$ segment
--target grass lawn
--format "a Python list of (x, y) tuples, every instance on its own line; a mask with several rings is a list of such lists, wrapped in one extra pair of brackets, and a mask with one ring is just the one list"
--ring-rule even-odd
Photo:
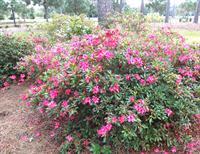
[(175, 29), (175, 31), (176, 31), (185, 37), (187, 42), (190, 43), (197, 42), (195, 43), (200, 43), (200, 31), (191, 30), (181, 29)]

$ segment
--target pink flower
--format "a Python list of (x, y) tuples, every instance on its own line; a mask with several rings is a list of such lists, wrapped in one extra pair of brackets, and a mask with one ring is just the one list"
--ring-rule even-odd
[(170, 116), (174, 113), (173, 112), (171, 109), (167, 108), (166, 107), (165, 112), (168, 116)]
[(118, 117), (118, 119), (121, 124), (126, 120), (126, 116), (124, 115), (120, 115), (122, 116)]
[(85, 97), (83, 101), (83, 104), (89, 104), (91, 102), (90, 97)]
[(10, 79), (15, 80), (16, 79), (16, 75), (12, 75), (11, 74)]
[(133, 75), (136, 80), (140, 80), (141, 78), (139, 74), (135, 74)]
[(26, 102), (26, 106), (29, 107), (31, 106), (31, 103), (30, 102)]
[(68, 102), (67, 101), (63, 101), (62, 104), (63, 107), (68, 107)]
[(110, 92), (119, 92), (119, 88), (120, 88), (118, 83), (114, 83), (114, 85), (113, 85), (109, 88)]
[(57, 97), (58, 95), (58, 91), (56, 90), (51, 90), (50, 93), (50, 97), (53, 99)]
[(116, 123), (118, 120), (116, 116), (112, 117), (112, 121), (111, 119), (112, 123)]
[(176, 153), (176, 150), (177, 152), (175, 145), (174, 147), (172, 147), (171, 151), (173, 152), (171, 153)]
[(94, 86), (92, 90), (93, 94), (95, 94), (99, 93), (99, 86)]
[(140, 79), (139, 81), (141, 85), (145, 85), (146, 83), (144, 79)]
[(23, 79), (25, 78), (25, 74), (20, 74), (20, 78)]
[(67, 135), (69, 136), (66, 136), (66, 138), (68, 142), (72, 142), (73, 141), (73, 137), (71, 135)]
[(144, 104), (144, 100), (140, 99), (134, 106), (134, 109), (139, 113), (142, 115), (144, 115), (147, 111), (148, 113), (149, 109), (143, 105), (146, 105)]
[(111, 130), (112, 126), (109, 122), (108, 124), (104, 125), (98, 130), (97, 129), (97, 134), (101, 136), (104, 136), (107, 132)]
[(155, 153), (159, 153), (160, 152), (159, 148), (155, 148), (154, 151)]
[(99, 98), (95, 96), (94, 97), (93, 95), (92, 100), (94, 103), (95, 104), (99, 103)]
[(105, 54), (106, 59), (109, 59), (114, 57), (113, 53), (109, 51), (106, 51)]
[(179, 85), (180, 84), (182, 80), (182, 76), (180, 75), (179, 74), (176, 80), (176, 85)]
[(127, 117), (128, 122), (134, 122), (135, 118), (136, 117), (132, 114)]
[(90, 79), (87, 75), (85, 78), (86, 83), (89, 83)]
[(59, 122), (54, 122), (54, 127), (55, 129), (59, 128), (60, 124)]
[(68, 95), (70, 94), (71, 90), (72, 89), (66, 89), (65, 94)]
[(130, 80), (130, 75), (127, 74), (125, 77), (125, 78), (127, 81)]
[(53, 101), (48, 104), (48, 108), (51, 109), (57, 106), (57, 104)]
[(133, 96), (130, 96), (129, 99), (130, 102), (134, 103), (135, 100)]
[(74, 96), (77, 97), (78, 97), (78, 91), (76, 89), (74, 92)]
[(148, 82), (146, 83), (153, 84), (156, 80), (156, 79), (153, 75), (149, 75), (151, 76), (148, 76), (146, 80)]
[(89, 63), (84, 61), (81, 61), (80, 64), (80, 68), (84, 71), (86, 71), (88, 69), (89, 65)]

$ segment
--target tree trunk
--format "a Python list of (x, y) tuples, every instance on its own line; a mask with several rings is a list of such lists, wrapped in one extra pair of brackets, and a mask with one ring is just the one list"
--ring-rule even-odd
[(167, 0), (166, 9), (165, 22), (166, 23), (170, 22), (169, 21), (170, 7), (170, 0)]
[(120, 0), (120, 13), (122, 13), (124, 6), (124, 0)]
[(141, 0), (141, 6), (140, 11), (144, 16), (144, 0)]
[(197, 0), (196, 10), (194, 18), (194, 23), (196, 23), (197, 25), (199, 16), (200, 10), (200, 0)]
[(43, 5), (44, 7), (44, 20), (45, 18), (48, 23), (48, 6), (47, 1), (44, 1)]
[(17, 25), (16, 24), (15, 11), (13, 5), (11, 5), (12, 16), (14, 25), (16, 28)]
[(113, 11), (113, 7), (112, 0), (98, 0), (97, 6), (98, 10), (98, 21), (101, 22), (102, 22), (103, 19), (108, 13)]

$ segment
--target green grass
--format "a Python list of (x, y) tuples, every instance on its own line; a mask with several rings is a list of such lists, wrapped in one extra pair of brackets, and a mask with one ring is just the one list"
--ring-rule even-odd
[(191, 30), (181, 29), (175, 29), (175, 31), (176, 31), (182, 35), (186, 38), (186, 42), (191, 43), (195, 42), (196, 43), (200, 43), (200, 31)]
[(29, 32), (25, 31), (27, 32), (17, 32), (13, 33), (14, 36), (24, 38), (26, 39), (27, 38), (32, 34), (33, 36), (37, 36), (42, 35), (42, 32), (37, 32), (31, 33), (33, 32)]

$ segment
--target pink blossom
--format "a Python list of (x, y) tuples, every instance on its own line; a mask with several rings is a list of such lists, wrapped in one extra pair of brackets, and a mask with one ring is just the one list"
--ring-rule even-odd
[(130, 80), (130, 75), (127, 74), (125, 77), (125, 78), (127, 81)]
[(148, 113), (149, 109), (143, 105), (146, 105), (144, 104), (144, 100), (140, 99), (134, 106), (134, 109), (139, 113), (142, 115), (144, 115), (147, 111)]
[(101, 136), (104, 136), (107, 132), (111, 130), (112, 126), (113, 125), (109, 123), (105, 125), (104, 125), (99, 129), (97, 130), (97, 134)]
[(144, 79), (140, 79), (139, 81), (141, 85), (145, 85), (146, 83)]
[(95, 104), (99, 103), (99, 98), (95, 96), (94, 97), (93, 95), (92, 100), (94, 103)]
[(177, 152), (175, 145), (174, 147), (172, 147), (171, 151), (173, 152), (171, 153), (176, 153), (176, 150)]
[(106, 51), (105, 54), (106, 59), (109, 59), (114, 57), (113, 53), (110, 51)]
[(124, 115), (120, 115), (122, 116), (118, 117), (118, 119), (121, 124), (126, 120), (126, 116)]
[(130, 102), (134, 103), (135, 100), (133, 96), (130, 96), (129, 99)]
[(16, 75), (12, 75), (11, 74), (10, 79), (15, 80), (16, 79)]
[(60, 123), (58, 122), (54, 122), (54, 128), (56, 129), (60, 127)]
[(98, 94), (99, 92), (99, 86), (94, 86), (92, 90), (93, 94)]
[(73, 137), (71, 135), (67, 135), (69, 136), (66, 136), (66, 138), (68, 142), (72, 142), (73, 141)]
[(176, 85), (179, 85), (180, 84), (182, 80), (182, 76), (180, 75), (179, 74), (176, 80)]
[(159, 148), (155, 148), (154, 151), (155, 153), (159, 153), (160, 152)]
[(133, 75), (135, 79), (140, 80), (141, 78), (139, 74), (135, 74)]
[(153, 75), (149, 75), (151, 76), (148, 76), (146, 80), (148, 82), (146, 83), (153, 84), (156, 80), (156, 79)]
[(68, 107), (68, 102), (66, 101), (62, 101), (62, 106), (64, 107)]
[(81, 61), (80, 64), (80, 68), (84, 71), (86, 71), (88, 69), (89, 65), (89, 63), (85, 61)]
[(171, 109), (167, 108), (166, 107), (165, 112), (168, 116), (170, 116), (174, 113), (173, 112)]
[(90, 97), (85, 97), (83, 101), (83, 104), (89, 104), (91, 102)]
[(111, 123), (116, 123), (118, 120), (116, 116), (112, 117), (111, 121), (113, 122)]
[(31, 106), (31, 103), (30, 102), (26, 102), (26, 106), (29, 107)]
[(135, 118), (135, 117), (132, 113), (130, 116), (129, 114), (127, 118), (128, 122), (134, 122)]
[(113, 85), (109, 88), (110, 92), (119, 92), (119, 90), (120, 88), (118, 83), (114, 83), (114, 85)]
[(48, 108), (51, 109), (57, 106), (57, 104), (53, 101), (48, 104)]
[(25, 74), (20, 74), (20, 78), (23, 79), (25, 78)]
[(86, 83), (89, 83), (90, 79), (87, 75), (85, 78)]
[(76, 89), (74, 92), (74, 96), (77, 97), (78, 97), (78, 91)]
[(66, 89), (65, 94), (68, 95), (71, 93), (71, 89)]
[(58, 96), (58, 92), (55, 88), (55, 90), (51, 90), (50, 93), (50, 97), (53, 99), (57, 97)]

